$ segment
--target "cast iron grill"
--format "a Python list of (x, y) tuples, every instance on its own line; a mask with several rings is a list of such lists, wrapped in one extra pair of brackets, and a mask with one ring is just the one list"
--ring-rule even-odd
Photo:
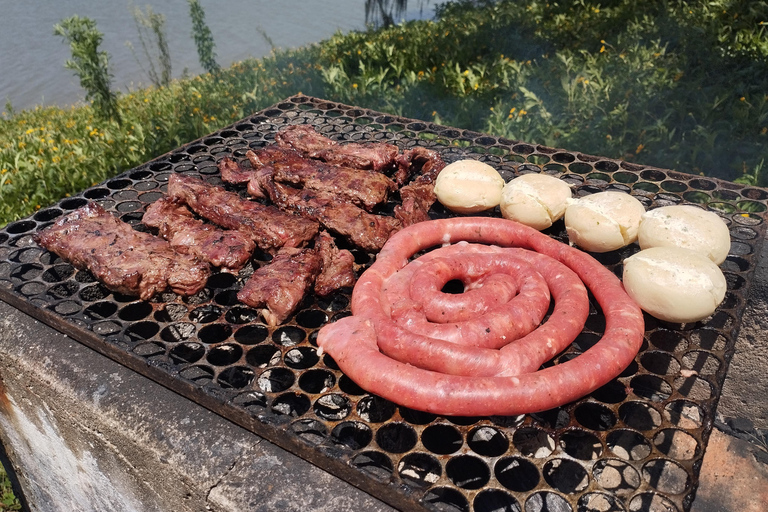
[[(693, 499), (705, 448), (764, 237), (768, 192), (762, 189), (509, 140), (298, 95), (43, 210), (0, 231), (0, 298), (119, 362), (243, 426), (400, 509), (476, 511), (593, 511), (688, 510)], [(184, 299), (168, 291), (147, 302), (108, 291), (86, 271), (80, 271), (33, 243), (32, 235), (66, 213), (94, 200), (138, 229), (146, 206), (161, 197), (170, 173), (187, 173), (220, 185), (217, 160), (227, 155), (242, 159), (246, 151), (270, 143), (281, 126), (301, 123), (313, 124), (321, 133), (340, 141), (387, 140), (404, 149), (417, 144), (437, 150), (447, 162), (472, 157), (492, 164), (506, 180), (526, 172), (542, 172), (562, 177), (580, 196), (608, 189), (630, 192), (648, 208), (681, 203), (697, 204), (719, 213), (729, 226), (733, 242), (723, 267), (729, 287), (723, 304), (709, 320), (690, 325), (671, 325), (646, 316), (645, 344), (632, 365), (609, 384), (573, 404), (541, 413), (514, 417), (444, 417), (406, 409), (363, 391), (339, 370), (330, 357), (318, 355), (315, 339), (321, 325), (348, 314), (349, 293), (338, 293), (326, 300), (308, 296), (292, 319), (274, 329), (262, 324), (256, 311), (238, 302), (235, 295), (248, 275), (268, 258), (258, 253), (240, 274), (214, 273), (202, 292)], [(595, 305), (581, 335), (555, 362), (569, 359), (598, 342), (606, 321)], [(635, 245), (596, 257), (620, 276), (622, 260), (639, 249)], [(375, 256), (358, 250), (354, 252), (361, 271)], [(567, 242), (561, 221), (546, 233)], [(434, 218), (450, 215), (438, 205), (432, 211)]]

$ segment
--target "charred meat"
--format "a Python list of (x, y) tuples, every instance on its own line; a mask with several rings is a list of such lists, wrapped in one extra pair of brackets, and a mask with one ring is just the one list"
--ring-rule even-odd
[(327, 296), (339, 289), (345, 287), (353, 286), (356, 281), (356, 275), (354, 271), (354, 257), (352, 253), (345, 249), (339, 249), (336, 245), (331, 235), (326, 231), (321, 231), (316, 240), (316, 248), (320, 255), (322, 263), (321, 271), (316, 280), (314, 287), (315, 293), (320, 296)]

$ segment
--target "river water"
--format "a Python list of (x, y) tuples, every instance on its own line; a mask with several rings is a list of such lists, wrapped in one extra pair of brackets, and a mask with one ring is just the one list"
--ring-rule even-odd
[[(137, 28), (132, 13), (133, 8), (150, 5), (154, 11), (166, 16), (165, 30), (169, 45), (174, 77), (180, 77), (185, 70), (192, 75), (202, 72), (192, 34), (192, 27), (187, 0), (0, 0), (0, 105), (8, 101), (17, 110), (33, 108), (37, 105), (68, 105), (83, 101), (84, 93), (76, 76), (63, 65), (70, 56), (69, 46), (61, 37), (53, 35), (53, 24), (74, 14), (93, 18), (104, 35), (100, 49), (109, 52), (113, 77), (112, 89), (125, 92), (151, 83), (142, 66), (147, 67), (141, 51)], [(218, 63), (223, 67), (250, 57), (263, 57), (271, 52), (271, 44), (278, 48), (295, 48), (326, 39), (338, 31), (364, 30), (365, 26), (365, 0), (200, 0), (213, 36)], [(411, 0), (401, 19), (430, 18), (434, 10), (429, 0)], [(137, 61), (126, 42), (131, 42), (142, 64)]]

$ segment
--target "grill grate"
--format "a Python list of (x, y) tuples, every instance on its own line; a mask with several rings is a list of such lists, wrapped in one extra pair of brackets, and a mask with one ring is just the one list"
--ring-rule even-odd
[[(768, 193), (762, 189), (499, 138), (300, 96), (296, 96), (43, 210), (0, 231), (0, 298), (68, 335), (402, 509), (497, 511), (592, 511), (689, 510), (697, 486), (699, 470), (764, 236)], [(614, 381), (575, 403), (543, 413), (514, 417), (443, 417), (406, 409), (364, 392), (339, 371), (329, 356), (318, 356), (315, 340), (318, 328), (348, 311), (349, 294), (339, 293), (326, 300), (309, 296), (288, 323), (271, 329), (259, 322), (258, 313), (235, 300), (244, 278), (267, 259), (259, 256), (238, 275), (214, 273), (204, 290), (188, 299), (166, 292), (147, 302), (108, 291), (87, 272), (80, 271), (34, 244), (32, 235), (64, 214), (94, 200), (140, 230), (144, 207), (161, 197), (170, 173), (186, 173), (220, 184), (216, 161), (224, 156), (243, 158), (246, 151), (270, 143), (279, 127), (301, 123), (311, 124), (329, 137), (344, 141), (388, 140), (403, 148), (419, 144), (437, 150), (447, 162), (472, 157), (493, 164), (507, 181), (522, 172), (544, 172), (563, 177), (579, 195), (613, 189), (632, 193), (648, 208), (681, 203), (699, 204), (717, 212), (729, 224), (733, 243), (723, 268), (729, 285), (724, 303), (708, 321), (687, 326), (669, 325), (646, 316), (645, 343), (635, 362)], [(558, 360), (567, 360), (597, 342), (604, 327), (604, 318), (594, 306), (582, 334)], [(597, 256), (602, 263), (620, 274), (622, 260), (637, 250), (636, 246)], [(546, 232), (561, 241), (568, 241), (561, 222)], [(356, 260), (363, 268), (374, 256), (357, 250)], [(435, 218), (449, 215), (438, 204), (433, 210)]]

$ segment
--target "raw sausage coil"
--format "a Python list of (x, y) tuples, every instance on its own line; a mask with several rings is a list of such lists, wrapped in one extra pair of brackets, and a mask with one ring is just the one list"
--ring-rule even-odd
[[(318, 346), (332, 356), (342, 371), (365, 390), (407, 407), (438, 414), (467, 416), (512, 415), (547, 410), (578, 399), (612, 380), (632, 362), (643, 341), (644, 325), (641, 310), (625, 292), (619, 279), (591, 256), (514, 221), (476, 216), (421, 222), (395, 233), (382, 249), (373, 265), (361, 276), (352, 294), (352, 315), (323, 327), (318, 336)], [(606, 317), (605, 333), (599, 343), (572, 360), (537, 371), (541, 364), (563, 351), (582, 330), (589, 308), (585, 284), (591, 291)], [(462, 279), (467, 293), (459, 295), (455, 304), (439, 290), (449, 279)], [(549, 294), (541, 289), (545, 282), (556, 305), (543, 325), (537, 327), (549, 304)], [(474, 297), (479, 305), (468, 314), (461, 309), (473, 300), (460, 295)], [(437, 246), (444, 246), (408, 263), (413, 255)], [(427, 299), (425, 307), (416, 299)], [(481, 292), (488, 284), (490, 292)]]

